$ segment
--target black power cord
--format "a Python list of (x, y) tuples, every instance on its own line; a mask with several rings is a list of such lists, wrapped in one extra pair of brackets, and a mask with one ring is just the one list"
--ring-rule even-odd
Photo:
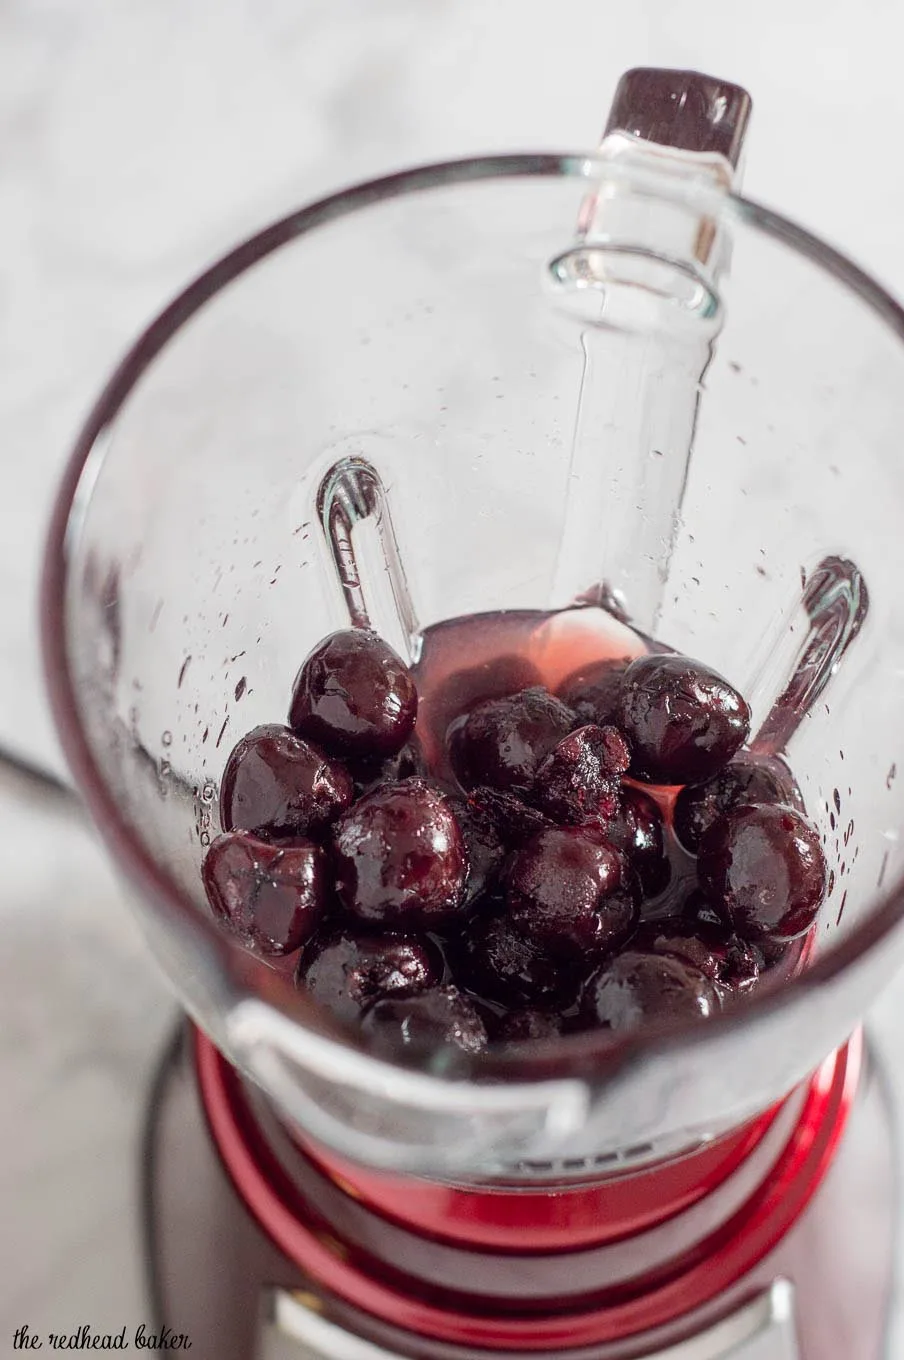
[(163, 1293), (160, 1265), (160, 1245), (157, 1216), (156, 1189), (159, 1160), (158, 1118), (162, 1101), (171, 1076), (184, 1055), (186, 1036), (186, 1020), (181, 1015), (161, 1050), (151, 1078), (141, 1126), (138, 1172), (139, 1231), (145, 1288), (151, 1323), (155, 1331), (161, 1331), (165, 1324)]
[(55, 795), (72, 802), (73, 805), (79, 805), (80, 800), (74, 788), (61, 777), (44, 767), (5, 747), (0, 746), (0, 765), (5, 765), (18, 775), (32, 783), (52, 791)]

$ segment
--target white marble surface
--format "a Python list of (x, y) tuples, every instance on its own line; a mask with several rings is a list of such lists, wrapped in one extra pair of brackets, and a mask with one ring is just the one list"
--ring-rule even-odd
[[(360, 177), (409, 163), (481, 150), (562, 148), (594, 142), (619, 73), (636, 63), (697, 67), (744, 84), (755, 97), (745, 188), (829, 237), (903, 296), (901, 133), (904, 87), (900, 75), (904, 14), (895, 0), (854, 7), (844, 0), (763, 0), (754, 8), (702, 0), (636, 0), (619, 5), (603, 0), (133, 0), (8, 0), (0, 9), (0, 415), (6, 482), (0, 502), (0, 742), (61, 768), (40, 685), (35, 603), (42, 537), (54, 486), (77, 424), (123, 346), (184, 281), (241, 235), (301, 201)], [(73, 810), (11, 775), (0, 780), (0, 865), (4, 932), (0, 958), (0, 1078), (5, 1099), (0, 1162), (4, 1290), (0, 1291), (0, 1352), (6, 1354), (12, 1328), (26, 1319), (42, 1325), (139, 1321), (143, 1311), (134, 1244), (132, 1161), (141, 1094), (173, 1006), (146, 957), (100, 852)], [(904, 1090), (900, 983), (876, 1008), (875, 1028)]]

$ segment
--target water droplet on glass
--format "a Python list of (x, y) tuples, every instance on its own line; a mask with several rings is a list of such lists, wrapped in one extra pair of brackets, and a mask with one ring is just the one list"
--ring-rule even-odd
[(845, 908), (848, 894), (845, 892), (842, 898), (836, 920), (836, 927), (840, 925)]
[(173, 738), (172, 732), (170, 730), (166, 730), (162, 733), (161, 740), (163, 747), (168, 747), (172, 744)]

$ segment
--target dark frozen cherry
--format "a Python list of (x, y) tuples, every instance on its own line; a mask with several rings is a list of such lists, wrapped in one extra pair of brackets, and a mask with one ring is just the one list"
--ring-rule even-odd
[(541, 687), (533, 687), (508, 697), (487, 701), (474, 707), (465, 719), (452, 726), (448, 735), (449, 754), (455, 775), (467, 790), (482, 785), (524, 795), (529, 794), (539, 764), (574, 725), (573, 715), (562, 703)]
[(619, 810), (604, 825), (605, 835), (625, 857), (638, 876), (645, 896), (654, 897), (663, 892), (671, 879), (671, 865), (666, 849), (662, 814), (656, 801), (644, 792), (630, 785), (622, 785)]
[(671, 785), (696, 783), (710, 778), (729, 761), (749, 735), (750, 711), (743, 697), (723, 678), (704, 664), (676, 655), (655, 655), (638, 658), (629, 665), (623, 678), (616, 720), (632, 748), (631, 774), (653, 783)]
[(592, 723), (601, 726), (610, 725), (615, 722), (623, 675), (629, 663), (629, 658), (599, 660), (589, 664), (572, 673), (557, 688), (557, 694), (574, 713), (582, 724)]
[(574, 999), (580, 978), (553, 960), (545, 949), (519, 932), (506, 915), (479, 915), (469, 923), (452, 955), (454, 977), (458, 983), (492, 1003), (507, 1006), (520, 1006), (540, 1002), (557, 1002), (561, 1004)]
[(342, 930), (335, 930), (312, 938), (302, 952), (296, 979), (315, 1000), (343, 1022), (355, 1021), (367, 1006), (378, 999), (411, 995), (439, 983), (443, 972), (442, 960), (431, 942), (390, 935), (370, 935)]
[(495, 828), (506, 849), (518, 848), (553, 824), (543, 812), (525, 803), (515, 795), (483, 786), (473, 789), (467, 798), (468, 806), (478, 814), (489, 819)]
[(732, 933), (731, 924), (723, 906), (712, 903), (706, 895), (699, 887), (694, 887), (687, 895), (682, 902), (679, 913), (681, 917), (692, 929), (705, 938), (726, 942)]
[(391, 647), (375, 633), (361, 628), (335, 632), (314, 648), (302, 664), (294, 684), (288, 722), (294, 731), (338, 755), (373, 761), (393, 754), (403, 746), (414, 728), (419, 698), (409, 670)]
[(756, 943), (757, 952), (762, 956), (761, 970), (766, 971), (774, 968), (787, 960), (792, 950), (797, 950), (803, 942), (802, 937), (795, 942), (772, 939), (759, 939)]
[(617, 948), (628, 935), (636, 922), (637, 908), (632, 894), (622, 889), (621, 859), (615, 847), (574, 827), (554, 827), (540, 833), (517, 853), (508, 876), (508, 909), (516, 929), (550, 954), (569, 963), (591, 960)]
[(428, 715), (431, 727), (441, 742), (450, 724), (471, 710), (476, 705), (487, 701), (511, 696), (523, 690), (541, 685), (541, 676), (533, 664), (523, 657), (513, 654), (497, 657), (475, 666), (453, 673), (431, 690)]
[(698, 855), (698, 877), (707, 896), (723, 905), (738, 935), (745, 939), (788, 941), (805, 933), (813, 923), (825, 895), (827, 875), (825, 859), (817, 832), (799, 812), (791, 808), (769, 804), (753, 804), (734, 809), (718, 818), (701, 839)]
[(718, 981), (724, 992), (742, 995), (748, 993), (758, 982), (764, 966), (764, 960), (761, 952), (755, 945), (743, 940), (736, 935), (732, 935), (724, 950), (724, 955), (720, 967)]
[(632, 937), (630, 943), (631, 949), (643, 952), (678, 957), (696, 968), (712, 981), (718, 980), (725, 946), (720, 940), (702, 938), (690, 923), (680, 917), (669, 917), (643, 923)]
[(531, 1008), (510, 1011), (500, 1022), (494, 1037), (501, 1042), (535, 1041), (557, 1037), (563, 1033), (563, 1022), (559, 1013), (555, 1011)]
[(592, 1025), (619, 1034), (635, 1032), (650, 1023), (676, 1024), (709, 1018), (718, 1008), (719, 1000), (714, 985), (704, 974), (684, 960), (665, 954), (657, 954), (630, 949), (619, 954), (591, 976), (583, 990), (581, 1007), (582, 1017)]
[(493, 817), (486, 812), (462, 798), (450, 797), (449, 801), (463, 838), (467, 856), (468, 870), (465, 890), (464, 905), (469, 905), (495, 886), (499, 878), (507, 852), (506, 843)]
[(372, 790), (341, 816), (333, 828), (333, 863), (336, 889), (343, 906), (360, 919), (402, 931), (423, 929), (447, 919), (463, 905), (468, 864), (465, 843), (449, 799), (425, 780), (413, 778)]
[(324, 852), (312, 841), (300, 840), (287, 844), (274, 844), (245, 831), (230, 831), (219, 836), (210, 846), (202, 866), (202, 879), (212, 911), (251, 949), (267, 955), (287, 955), (300, 947), (315, 931), (324, 912), (327, 895), (327, 874)]
[(620, 777), (627, 769), (630, 762), (630, 751), (622, 735), (614, 727), (600, 727), (590, 724), (575, 730), (562, 739), (540, 763), (535, 774), (531, 800), (555, 821), (562, 823), (579, 823), (594, 815), (608, 818), (614, 816), (619, 806)]
[[(749, 991), (757, 981), (764, 966), (763, 949), (758, 945), (753, 945), (739, 938), (734, 932), (723, 908), (717, 909), (699, 888), (694, 888), (683, 901), (678, 918), (679, 932), (685, 930), (709, 947), (719, 962), (718, 981), (723, 990), (739, 993)], [(664, 930), (670, 922), (663, 921), (651, 924)]]
[(224, 830), (244, 829), (279, 837), (295, 836), (320, 829), (335, 819), (352, 802), (353, 788), (351, 777), (341, 764), (283, 726), (274, 724), (257, 727), (240, 740), (229, 756), (220, 785), (220, 818)]
[(718, 816), (736, 807), (753, 803), (783, 803), (803, 811), (802, 801), (791, 771), (777, 758), (759, 757), (749, 752), (741, 752), (719, 772), (704, 783), (685, 787), (679, 794), (674, 806), (673, 825), (678, 842), (691, 854), (696, 854), (701, 838)]
[(399, 751), (379, 762), (357, 762), (350, 768), (353, 776), (355, 797), (358, 798), (381, 784), (395, 782), (415, 776), (426, 776), (428, 772), (426, 758), (417, 736), (413, 734)]
[(362, 1029), (380, 1049), (389, 1052), (411, 1050), (418, 1052), (430, 1051), (441, 1044), (449, 1044), (471, 1053), (481, 1052), (487, 1046), (487, 1032), (483, 1021), (475, 1006), (452, 985), (430, 988), (407, 998), (386, 998), (377, 1001), (365, 1012), (362, 1021)]

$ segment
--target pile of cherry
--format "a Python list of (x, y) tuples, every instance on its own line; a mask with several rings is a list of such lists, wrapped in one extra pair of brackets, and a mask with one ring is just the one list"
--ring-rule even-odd
[(451, 1043), (474, 1053), (493, 1042), (545, 1039), (575, 1029), (635, 1030), (640, 1025), (702, 1019), (751, 988), (813, 924), (825, 894), (827, 865), (788, 766), (744, 750), (751, 718), (743, 697), (709, 667), (673, 653), (598, 662), (570, 676), (555, 695), (536, 683), (475, 703), (448, 723), (440, 772), (428, 770), (416, 730), (419, 697), (411, 673), (387, 644), (370, 631), (335, 632), (309, 654), (295, 681), (287, 726), (260, 726), (242, 739), (229, 757), (220, 788), (221, 835), (210, 846), (201, 873), (215, 915), (253, 951), (270, 956), (299, 953), (296, 980), (320, 1003), (389, 1051)]

